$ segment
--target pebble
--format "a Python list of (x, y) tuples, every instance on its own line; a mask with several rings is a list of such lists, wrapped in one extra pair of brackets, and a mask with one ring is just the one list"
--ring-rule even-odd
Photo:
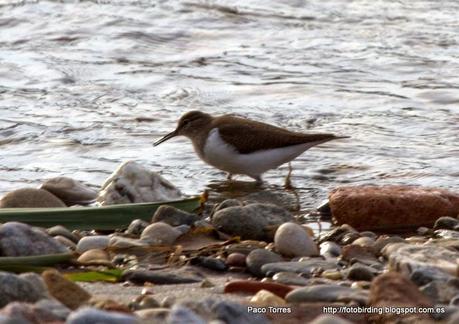
[(272, 236), (266, 230), (268, 226), (277, 225), (293, 220), (293, 216), (285, 209), (274, 205), (268, 204), (254, 203), (242, 207), (238, 206), (230, 207), (219, 210), (215, 212), (212, 218), (212, 224), (219, 230), (227, 234), (239, 236), (243, 239), (266, 240), (272, 240)]
[(41, 298), (46, 299), (51, 298), (51, 297), (48, 291), (45, 283), (42, 277), (42, 276), (37, 273), (31, 272), (27, 272), (19, 275), (20, 278), (25, 280), (31, 283), (38, 292), (39, 290)]
[(202, 281), (202, 278), (188, 274), (183, 274), (175, 272), (168, 270), (158, 270), (154, 271), (146, 270), (129, 270), (124, 272), (122, 276), (122, 280), (132, 282), (136, 284), (143, 284), (147, 282), (158, 284), (176, 284), (193, 283)]
[(150, 308), (148, 309), (144, 309), (136, 311), (133, 313), (136, 315), (147, 323), (166, 323), (166, 319), (170, 313), (170, 309), (166, 308)]
[(417, 286), (423, 286), (433, 281), (437, 281), (446, 282), (451, 279), (455, 277), (451, 275), (433, 268), (425, 268), (423, 269), (417, 269), (413, 271), (410, 275), (410, 280), (414, 282)]
[(176, 301), (175, 297), (171, 296), (166, 296), (161, 302), (161, 307), (166, 308), (170, 308), (174, 305)]
[(259, 291), (250, 299), (250, 303), (252, 303), (260, 307), (269, 306), (282, 306), (286, 304), (285, 300), (282, 298), (271, 292), (263, 289)]
[(459, 225), (459, 220), (456, 218), (454, 218), (449, 216), (445, 216), (437, 219), (433, 227), (434, 230), (443, 229), (452, 230), (457, 226)]
[(356, 302), (360, 305), (366, 305), (368, 300), (368, 293), (363, 290), (351, 289), (353, 288), (332, 284), (322, 284), (324, 285), (319, 285), (297, 288), (290, 292), (286, 297), (286, 301), (290, 303), (313, 302), (342, 302), (347, 303), (352, 302)]
[(47, 233), (52, 236), (62, 236), (66, 238), (76, 244), (79, 240), (79, 238), (69, 230), (63, 226), (61, 225), (57, 225), (47, 229)]
[(286, 294), (287, 294), (294, 289), (290, 286), (282, 284), (270, 282), (263, 282), (252, 280), (234, 280), (236, 281), (231, 281), (225, 284), (224, 291), (226, 293), (244, 292), (245, 293), (255, 294), (261, 290), (266, 290), (282, 298), (284, 298)]
[(43, 293), (40, 288), (43, 288), (38, 285), (34, 285), (31, 281), (24, 278), (8, 272), (4, 272), (0, 271), (0, 308), (1, 308), (14, 301), (28, 302), (30, 303), (38, 301), (39, 299), (43, 298)]
[(222, 210), (229, 207), (241, 207), (244, 205), (239, 200), (235, 199), (227, 199), (222, 202), (216, 205), (215, 206), (211, 214), (213, 215), (216, 212), (220, 210)]
[(78, 181), (71, 178), (65, 177), (56, 177), (46, 181), (41, 185), (41, 189), (46, 190), (53, 194), (64, 202), (68, 206), (79, 204), (87, 204), (95, 200), (97, 196), (97, 192), (89, 187)]
[(346, 278), (350, 280), (357, 281), (370, 281), (376, 276), (377, 272), (375, 269), (365, 265), (354, 263), (346, 272)]
[(16, 256), (26, 256), (50, 254), (65, 253), (69, 252), (68, 248), (64, 245), (45, 233), (44, 231), (19, 222), (8, 222), (0, 225), (0, 255), (13, 257)]
[(313, 272), (319, 269), (323, 270), (332, 269), (337, 269), (338, 265), (337, 261), (331, 260), (324, 260), (319, 258), (315, 258), (310, 260), (295, 262), (281, 262), (269, 263), (262, 266), (261, 270), (264, 274), (268, 276), (280, 272), (285, 272), (300, 273), (306, 276), (311, 276)]
[(94, 236), (86, 236), (79, 240), (76, 251), (81, 254), (89, 250), (94, 249), (106, 249), (109, 245), (110, 237), (102, 235), (96, 235)]
[(166, 223), (172, 226), (187, 225), (191, 225), (200, 218), (195, 214), (189, 213), (168, 205), (161, 205), (156, 211), (152, 218), (152, 222), (161, 222)]
[(389, 244), (394, 243), (406, 243), (406, 241), (402, 238), (398, 236), (389, 236), (383, 235), (379, 237), (378, 237), (373, 246), (374, 252), (376, 255), (380, 255), (384, 247)]
[(167, 323), (170, 324), (181, 324), (185, 323), (190, 324), (206, 324), (207, 322), (190, 309), (180, 305), (174, 305), (170, 311), (170, 312), (167, 319)]
[(351, 244), (356, 240), (361, 237), (359, 233), (357, 232), (348, 232), (341, 238), (340, 243), (344, 245)]
[(375, 241), (374, 239), (366, 236), (361, 236), (363, 237), (358, 238), (352, 242), (352, 244), (361, 246), (366, 247), (371, 247), (374, 245)]
[(377, 234), (373, 233), (375, 232), (369, 231), (363, 231), (361, 232), (360, 233), (361, 237), (368, 237), (374, 240), (378, 239), (377, 238)]
[(190, 263), (193, 265), (197, 265), (206, 268), (217, 271), (225, 271), (227, 268), (227, 266), (223, 260), (218, 258), (209, 257), (197, 256), (199, 257), (192, 258)]
[(42, 208), (63, 207), (67, 207), (64, 202), (51, 193), (47, 191), (42, 189), (28, 188), (22, 188), (10, 192), (3, 196), (0, 200), (0, 208)]
[(309, 280), (301, 276), (296, 273), (286, 272), (277, 272), (272, 278), (273, 281), (277, 283), (288, 285), (305, 286), (309, 284)]
[(343, 276), (341, 272), (336, 270), (329, 269), (322, 272), (321, 277), (332, 280), (340, 280), (344, 277)]
[(140, 219), (136, 219), (132, 221), (128, 227), (125, 232), (128, 234), (136, 236), (140, 236), (146, 227), (150, 225), (150, 223), (146, 221)]
[(137, 300), (137, 299), (130, 303), (130, 308), (137, 310), (147, 309), (158, 308), (160, 307), (160, 303), (153, 297), (148, 295), (142, 295), (140, 296), (140, 300)]
[(147, 169), (136, 162), (132, 161), (126, 161), (117, 168), (111, 176), (105, 181), (100, 190), (96, 201), (103, 205), (121, 204), (149, 202), (168, 201), (176, 200), (182, 198), (181, 192), (175, 186), (160, 175)]
[(353, 244), (349, 245), (343, 246), (342, 252), (341, 259), (348, 262), (352, 263), (359, 262), (368, 265), (380, 264), (373, 252), (374, 251), (372, 248)]
[(432, 230), (426, 227), (419, 227), (416, 231), (417, 234), (423, 236), (428, 236), (432, 234)]
[(454, 278), (447, 281), (448, 282), (442, 281), (433, 281), (423, 286), (419, 289), (423, 294), (427, 296), (436, 303), (447, 304), (456, 296), (459, 294), (459, 278)]
[(249, 253), (246, 259), (247, 267), (250, 272), (254, 275), (258, 277), (263, 277), (264, 275), (261, 269), (264, 264), (273, 263), (282, 261), (282, 257), (275, 253), (266, 249), (255, 249)]
[(341, 255), (341, 251), (342, 251), (341, 247), (336, 243), (331, 241), (325, 241), (320, 244), (320, 255), (327, 259), (328, 258), (335, 258)]
[(54, 236), (54, 239), (60, 243), (61, 244), (67, 247), (69, 250), (74, 251), (76, 250), (76, 246), (77, 246), (74, 242), (63, 236), (57, 235), (59, 236)]
[(338, 243), (341, 243), (342, 238), (348, 233), (357, 233), (357, 231), (352, 227), (346, 224), (341, 225), (341, 226), (334, 228), (331, 230), (321, 235), (320, 234), (319, 242), (321, 243), (326, 241), (330, 241)]
[(80, 263), (86, 265), (111, 265), (110, 258), (109, 254), (106, 251), (98, 249), (93, 249), (86, 251), (76, 260)]
[(140, 320), (134, 316), (122, 313), (116, 312), (110, 312), (101, 310), (94, 308), (82, 308), (72, 313), (71, 313), (66, 322), (66, 324), (100, 324), (104, 323), (117, 324), (140, 324)]
[(230, 253), (226, 259), (226, 265), (229, 267), (233, 267), (231, 266), (238, 267), (245, 267), (246, 265), (246, 255), (241, 253)]
[(276, 251), (283, 255), (292, 257), (301, 256), (313, 256), (319, 254), (318, 248), (313, 240), (302, 226), (294, 223), (289, 222), (281, 225), (277, 230), (275, 234), (274, 240), (274, 244)]
[(71, 309), (76, 309), (87, 302), (92, 296), (85, 290), (75, 283), (67, 279), (63, 276), (56, 270), (52, 269), (53, 270), (47, 270), (42, 273), (42, 277), (45, 283), (50, 294), (59, 301), (66, 306)]
[(141, 235), (141, 241), (147, 242), (151, 245), (172, 245), (176, 240), (182, 233), (178, 230), (168, 224), (160, 222), (158, 222), (150, 225), (145, 228)]
[(129, 238), (120, 236), (114, 236), (110, 238), (109, 242), (109, 246), (112, 248), (119, 249), (123, 249), (139, 247), (146, 247), (149, 245), (148, 242), (143, 241), (138, 239)]
[(35, 323), (49, 323), (65, 321), (65, 319), (58, 316), (48, 309), (48, 305), (38, 304), (33, 304), (18, 302), (12, 302), (0, 310), (0, 316), (3, 315), (12, 320), (8, 321), (2, 321), (0, 317), (0, 323), (14, 324), (15, 323), (28, 324), (32, 324), (31, 320)]

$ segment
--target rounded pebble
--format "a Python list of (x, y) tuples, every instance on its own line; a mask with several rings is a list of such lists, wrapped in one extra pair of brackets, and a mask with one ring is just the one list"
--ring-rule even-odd
[(309, 256), (318, 255), (318, 248), (316, 244), (313, 240), (308, 234), (302, 226), (294, 223), (289, 222), (281, 225), (276, 231), (274, 239), (274, 243), (276, 251), (284, 255), (293, 257), (298, 256)]

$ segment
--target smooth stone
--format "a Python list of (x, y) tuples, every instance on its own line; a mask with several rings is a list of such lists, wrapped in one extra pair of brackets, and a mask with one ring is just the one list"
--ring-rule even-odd
[(4, 272), (0, 271), (0, 308), (1, 308), (14, 301), (27, 302), (31, 303), (37, 301), (43, 297), (43, 292), (40, 290), (41, 286), (35, 286), (31, 281), (27, 279), (8, 272)]
[(91, 295), (85, 290), (75, 283), (71, 281), (66, 278), (56, 270), (52, 269), (53, 270), (47, 270), (42, 273), (42, 277), (45, 283), (50, 294), (56, 299), (69, 308), (74, 310), (83, 305), (91, 298)]
[(47, 191), (42, 189), (28, 188), (23, 188), (12, 191), (3, 196), (0, 200), (0, 208), (40, 208), (63, 207), (67, 207), (64, 202), (51, 193)]
[(229, 254), (227, 258), (226, 259), (226, 265), (229, 267), (233, 266), (240, 267), (245, 267), (246, 265), (246, 255), (241, 253), (236, 253), (238, 252)]
[(42, 299), (37, 302), (34, 305), (35, 309), (46, 310), (50, 312), (55, 315), (58, 319), (59, 320), (65, 321), (68, 316), (70, 315), (71, 311), (70, 309), (58, 301), (53, 299)]
[(53, 194), (64, 202), (68, 206), (79, 204), (87, 204), (95, 200), (97, 196), (97, 192), (89, 187), (78, 181), (71, 178), (65, 177), (56, 177), (51, 179), (50, 179), (43, 183), (40, 188), (48, 191)]
[(347, 303), (352, 302), (356, 302), (360, 305), (367, 305), (368, 295), (367, 291), (354, 289), (338, 285), (324, 284), (320, 285), (299, 288), (295, 289), (287, 295), (285, 299), (289, 303), (316, 302), (342, 302)]
[[(377, 307), (432, 307), (433, 305), (429, 298), (420, 292), (417, 286), (411, 281), (403, 275), (399, 273), (391, 271), (380, 275), (372, 281), (370, 289), (370, 296), (368, 306)], [(387, 312), (383, 312), (382, 314), (375, 313), (370, 315), (368, 319), (380, 323), (389, 323), (402, 322), (405, 315)], [(429, 314), (416, 313), (415, 315), (417, 320), (429, 320)], [(414, 314), (408, 314), (409, 317)]]
[(323, 314), (324, 315), (320, 315), (313, 320), (310, 324), (351, 324), (353, 323), (349, 321), (338, 316)]
[(263, 289), (259, 291), (250, 299), (250, 303), (254, 304), (260, 307), (269, 306), (282, 306), (286, 304), (286, 301), (282, 298), (271, 292)]
[(99, 249), (103, 250), (107, 248), (109, 246), (110, 238), (109, 236), (100, 235), (96, 235), (94, 236), (86, 236), (79, 240), (76, 251), (77, 252), (81, 254), (89, 250), (94, 249)]
[(341, 255), (342, 260), (352, 263), (358, 262), (369, 265), (378, 264), (379, 262), (373, 252), (374, 251), (372, 248), (353, 244), (343, 246), (342, 251), (342, 257)]
[(110, 248), (121, 249), (141, 247), (145, 247), (149, 246), (149, 243), (138, 239), (134, 239), (120, 236), (114, 236), (110, 238), (109, 245)]
[(459, 220), (456, 218), (451, 217), (447, 216), (445, 216), (437, 219), (433, 227), (434, 230), (443, 229), (452, 230), (457, 226), (459, 225)]
[(409, 276), (414, 271), (418, 269), (420, 270), (427, 269), (437, 270), (455, 276), (457, 275), (457, 261), (459, 258), (459, 252), (449, 250), (443, 247), (435, 245), (424, 245), (420, 246), (416, 245), (407, 245), (399, 248), (388, 256), (389, 267), (405, 274)]
[(78, 310), (70, 314), (65, 324), (100, 324), (104, 323), (117, 324), (140, 324), (140, 320), (136, 317), (124, 313), (104, 311), (94, 308), (89, 308), (85, 307)]
[(134, 314), (147, 323), (166, 323), (166, 319), (168, 316), (170, 312), (170, 308), (148, 308), (150, 309), (145, 309), (139, 310), (134, 312)]
[(342, 238), (348, 233), (357, 233), (357, 231), (352, 227), (346, 224), (341, 225), (341, 226), (334, 228), (329, 231), (325, 233), (320, 235), (319, 240), (320, 244), (326, 241), (333, 241), (331, 242), (341, 243)]
[(47, 233), (52, 236), (62, 236), (66, 238), (76, 244), (79, 240), (79, 238), (69, 230), (63, 226), (61, 225), (57, 225), (47, 229)]
[(426, 227), (420, 226), (422, 227), (419, 227), (416, 231), (417, 234), (423, 236), (428, 236), (432, 234), (432, 229)]
[(242, 239), (267, 240), (272, 240), (272, 234), (268, 232), (268, 227), (282, 224), (293, 220), (293, 216), (285, 209), (275, 205), (255, 203), (240, 207), (238, 206), (225, 208), (216, 212), (212, 218), (212, 224), (219, 230), (227, 234), (240, 236)]
[(140, 219), (136, 219), (132, 221), (128, 227), (125, 232), (128, 234), (134, 235), (139, 237), (146, 227), (150, 225), (150, 223)]
[(173, 227), (168, 224), (160, 222), (152, 224), (145, 228), (141, 235), (141, 241), (147, 242), (151, 245), (172, 245), (176, 240), (182, 233)]
[(433, 281), (419, 288), (420, 291), (436, 303), (448, 304), (455, 296), (459, 294), (459, 280), (457, 277), (446, 282), (442, 281)]
[(279, 262), (264, 264), (261, 269), (262, 273), (266, 275), (273, 274), (280, 272), (287, 272), (300, 273), (306, 275), (311, 275), (313, 271), (317, 269), (321, 269), (325, 270), (330, 269), (337, 269), (338, 265), (337, 261), (328, 260), (324, 260), (317, 258), (305, 261), (297, 262)]
[(200, 256), (193, 258), (190, 263), (193, 265), (197, 265), (205, 268), (217, 271), (224, 271), (228, 268), (224, 261), (221, 259), (211, 257), (207, 257)]
[[(56, 315), (47, 307), (49, 305), (38, 304), (34, 304), (19, 302), (12, 302), (0, 310), (0, 314), (7, 317), (12, 319), (14, 321), (18, 321), (22, 324), (43, 323), (57, 323), (65, 321), (65, 318), (60, 317)], [(7, 321), (2, 323), (10, 323), (12, 322)], [(0, 324), (2, 322), (0, 319)]]
[(301, 276), (296, 273), (286, 272), (277, 272), (272, 278), (273, 281), (277, 283), (288, 285), (305, 286), (309, 284), (309, 280)]
[(286, 294), (287, 294), (294, 289), (290, 286), (272, 282), (263, 282), (252, 280), (235, 280), (226, 283), (224, 289), (225, 293), (236, 293), (240, 292), (254, 294), (261, 290), (265, 290), (269, 291), (282, 298), (284, 298)]
[(341, 280), (343, 277), (342, 273), (340, 271), (334, 270), (329, 269), (322, 272), (321, 276), (324, 278), (332, 280)]
[(97, 249), (90, 249), (92, 250), (85, 251), (77, 260), (79, 263), (87, 265), (97, 265), (102, 264), (109, 265), (110, 263), (110, 257), (108, 253), (106, 251)]
[(437, 230), (433, 233), (436, 238), (447, 239), (459, 240), (459, 232), (455, 230), (451, 230), (441, 229), (439, 230)]
[(160, 304), (154, 297), (146, 295), (142, 299), (139, 303), (139, 309), (144, 309), (159, 308), (160, 306)]
[(368, 237), (374, 240), (376, 240), (378, 236), (377, 234), (371, 231), (363, 231), (361, 232), (360, 233), (361, 237)]
[(368, 266), (356, 263), (351, 266), (346, 272), (346, 277), (348, 280), (359, 281), (370, 281), (377, 275), (377, 271), (374, 269)]
[(352, 242), (352, 244), (361, 246), (366, 247), (371, 247), (374, 245), (375, 241), (374, 239), (369, 237), (363, 236), (359, 238), (358, 238)]
[(214, 206), (214, 207), (211, 214), (213, 215), (216, 212), (223, 209), (230, 207), (241, 207), (243, 206), (242, 202), (236, 199), (226, 199), (220, 203)]
[(152, 222), (161, 222), (166, 223), (172, 226), (187, 225), (191, 225), (200, 218), (195, 214), (189, 213), (168, 205), (161, 205), (156, 211), (152, 218)]
[(294, 223), (289, 222), (281, 225), (277, 230), (275, 234), (274, 240), (274, 244), (276, 251), (283, 255), (292, 257), (301, 256), (312, 256), (320, 254), (318, 248), (316, 244), (303, 227), (299, 225)]
[(50, 254), (65, 253), (69, 252), (68, 248), (41, 230), (19, 222), (10, 222), (0, 225), (0, 256), (26, 256)]
[(132, 282), (136, 284), (143, 284), (147, 282), (164, 285), (169, 284), (177, 284), (194, 283), (202, 281), (203, 278), (198, 277), (195, 275), (186, 274), (186, 273), (173, 272), (169, 270), (158, 270), (154, 271), (146, 270), (129, 270), (124, 272), (122, 276), (122, 280)]
[(19, 278), (26, 280), (32, 284), (35, 288), (36, 290), (40, 292), (40, 295), (42, 299), (47, 299), (51, 298), (51, 297), (47, 289), (47, 287), (41, 275), (37, 273), (31, 272), (27, 272), (19, 275)]
[(185, 323), (190, 324), (206, 324), (207, 322), (190, 309), (180, 305), (174, 305), (171, 310), (167, 319), (167, 323), (170, 324), (181, 324)]
[(150, 171), (134, 161), (127, 161), (119, 166), (109, 178), (104, 182), (98, 195), (97, 200), (101, 205), (106, 205), (150, 202), (167, 201), (176, 200), (182, 198), (181, 192), (171, 183), (155, 172)]
[(246, 261), (248, 270), (254, 275), (258, 277), (263, 277), (264, 275), (263, 271), (261, 270), (262, 266), (269, 263), (273, 263), (282, 261), (282, 257), (279, 255), (269, 250), (265, 249), (255, 249), (250, 252), (247, 256)]
[(410, 280), (414, 282), (417, 286), (423, 286), (433, 281), (446, 282), (456, 277), (442, 271), (438, 271), (437, 269), (430, 268), (426, 268), (424, 269), (418, 269), (413, 271), (410, 275)]
[(67, 247), (69, 250), (74, 251), (76, 250), (76, 244), (72, 241), (68, 239), (65, 237), (58, 235), (59, 236), (54, 236), (54, 239), (60, 243), (61, 244)]
[(181, 233), (181, 235), (188, 233), (191, 229), (191, 226), (189, 225), (184, 224), (174, 227), (175, 229)]
[(378, 238), (375, 242), (373, 246), (374, 252), (376, 255), (380, 255), (385, 246), (389, 244), (396, 243), (408, 243), (404, 239), (398, 236), (387, 236), (383, 235)]
[(342, 249), (337, 243), (330, 241), (325, 241), (320, 244), (320, 255), (321, 255), (326, 258), (335, 258), (339, 256), (340, 256)]
[(357, 232), (349, 232), (351, 233), (346, 233), (342, 238), (340, 243), (344, 245), (351, 244), (356, 240), (361, 237), (359, 233)]

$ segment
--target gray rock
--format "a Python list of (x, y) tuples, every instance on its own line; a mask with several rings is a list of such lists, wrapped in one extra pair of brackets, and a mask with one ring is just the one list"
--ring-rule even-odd
[(162, 177), (157, 173), (149, 170), (145, 168), (133, 161), (127, 161), (118, 167), (118, 168), (105, 182), (102, 186), (101, 190), (98, 195), (97, 200), (101, 205), (108, 205), (130, 203), (154, 202), (159, 201), (168, 201), (180, 199), (182, 196), (181, 192), (171, 183)]
[(87, 186), (76, 180), (66, 177), (57, 177), (48, 180), (42, 184), (41, 188), (53, 194), (64, 202), (68, 206), (79, 204), (87, 204), (95, 200), (97, 196), (97, 192)]
[(349, 321), (342, 318), (338, 316), (323, 314), (324, 315), (320, 315), (313, 320), (310, 324), (351, 324), (353, 323)]
[(170, 312), (170, 308), (151, 308), (147, 309), (144, 309), (133, 312), (142, 319), (144, 324), (166, 323), (166, 320)]
[(69, 251), (66, 246), (55, 240), (44, 232), (38, 229), (25, 224), (16, 222), (8, 222), (0, 226), (0, 256), (26, 256), (61, 253), (65, 253)]
[(358, 238), (352, 242), (352, 244), (358, 245), (366, 247), (371, 247), (375, 244), (375, 240), (372, 238), (364, 236), (363, 236), (359, 238)]
[(86, 236), (79, 240), (76, 251), (81, 254), (89, 250), (94, 249), (98, 249), (103, 250), (107, 248), (109, 246), (110, 238), (109, 236), (101, 235), (97, 235), (93, 236)]
[(262, 266), (261, 270), (264, 274), (268, 276), (280, 272), (287, 272), (300, 273), (309, 276), (317, 269), (321, 269), (325, 270), (330, 269), (337, 269), (338, 265), (337, 261), (331, 260), (323, 260), (320, 258), (314, 258), (309, 260), (297, 262), (283, 262), (269, 263)]
[(10, 303), (15, 301), (28, 302), (35, 302), (42, 298), (43, 298), (43, 292), (41, 291), (39, 286), (35, 286), (28, 280), (20, 277), (11, 273), (5, 272), (0, 272), (0, 308)]
[(179, 284), (200, 282), (204, 279), (193, 274), (185, 273), (180, 271), (162, 270), (150, 271), (152, 270), (129, 270), (124, 272), (122, 276), (122, 280), (130, 281), (136, 284), (143, 284), (147, 282), (160, 285), (173, 284)]
[(103, 311), (95, 308), (81, 308), (71, 314), (67, 319), (66, 324), (140, 324), (140, 320), (134, 316), (128, 315), (124, 313)]
[(237, 235), (244, 239), (265, 240), (263, 239), (271, 240), (272, 236), (267, 227), (271, 225), (279, 225), (293, 220), (293, 216), (286, 210), (275, 205), (254, 203), (243, 207), (229, 207), (218, 211), (213, 215), (212, 222), (215, 227), (225, 233), (232, 235)]
[(433, 229), (435, 230), (442, 229), (452, 230), (456, 227), (455, 226), (459, 225), (459, 220), (456, 218), (451, 217), (447, 216), (442, 217), (438, 218), (434, 225)]
[(273, 281), (279, 283), (288, 285), (305, 286), (309, 284), (309, 280), (300, 275), (296, 273), (286, 272), (278, 272), (272, 277)]
[(297, 224), (289, 222), (280, 225), (275, 234), (274, 240), (274, 244), (276, 251), (283, 255), (292, 257), (301, 256), (312, 256), (320, 254), (318, 248), (316, 244), (303, 227)]
[(47, 311), (51, 313), (55, 316), (57, 320), (65, 321), (68, 316), (70, 315), (71, 311), (70, 309), (58, 301), (54, 299), (42, 299), (35, 303), (34, 308), (38, 309), (42, 309)]
[(25, 319), (12, 318), (4, 315), (3, 316), (0, 312), (0, 324), (35, 324)]
[(79, 239), (79, 238), (62, 225), (57, 225), (48, 229), (47, 232), (50, 235), (54, 237), (55, 236), (62, 236), (66, 238), (75, 243), (78, 243)]
[(76, 250), (76, 244), (72, 241), (65, 237), (58, 235), (59, 236), (54, 236), (54, 239), (71, 250), (74, 251)]
[(31, 272), (26, 272), (28, 273), (23, 273), (19, 275), (19, 278), (23, 279), (27, 281), (33, 285), (36, 291), (40, 292), (40, 299), (46, 299), (51, 298), (49, 293), (48, 292), (47, 287), (41, 275)]
[(354, 228), (349, 225), (345, 224), (344, 224), (325, 233), (321, 235), (320, 234), (319, 242), (321, 243), (326, 241), (330, 241), (338, 243), (341, 243), (342, 238), (348, 233), (358, 233)]
[(167, 319), (167, 323), (170, 324), (180, 324), (184, 323), (195, 324), (206, 324), (206, 321), (203, 319), (190, 309), (180, 305), (176, 305), (172, 307), (172, 308)]
[(340, 246), (336, 243), (331, 241), (325, 241), (320, 244), (320, 255), (321, 255), (327, 259), (330, 258), (336, 258), (340, 255), (342, 250)]
[(313, 302), (342, 302), (347, 303), (352, 302), (356, 302), (361, 305), (366, 305), (368, 300), (368, 292), (366, 291), (343, 286), (328, 284), (318, 285), (314, 286), (297, 288), (287, 294), (285, 300), (290, 303)]
[(21, 189), (18, 189), (8, 193), (0, 199), (0, 208), (41, 208), (62, 207), (66, 207), (65, 203), (55, 196), (49, 192), (45, 190), (41, 189), (29, 188), (25, 188)]
[(200, 218), (195, 214), (189, 213), (168, 205), (161, 205), (156, 211), (152, 218), (152, 222), (163, 222), (168, 224), (172, 226), (187, 225), (191, 225)]
[(66, 319), (62, 318), (54, 314), (50, 309), (46, 308), (46, 305), (41, 304), (33, 304), (18, 302), (12, 302), (0, 310), (1, 314), (21, 323), (30, 323), (31, 320), (34, 323), (45, 323), (58, 322)]
[(226, 263), (221, 259), (210, 257), (199, 256), (192, 259), (191, 262), (192, 265), (196, 265), (217, 271), (224, 271), (228, 268), (227, 267)]
[(134, 235), (139, 237), (146, 227), (150, 225), (150, 223), (140, 219), (136, 219), (132, 221), (128, 227), (125, 232), (128, 234)]
[(258, 277), (263, 277), (264, 273), (261, 270), (262, 266), (269, 263), (273, 263), (282, 261), (282, 257), (274, 252), (264, 249), (255, 249), (249, 253), (246, 259), (246, 264), (249, 271), (254, 275)]
[(215, 207), (212, 213), (213, 214), (218, 211), (229, 207), (241, 207), (244, 205), (239, 200), (235, 199), (227, 199), (217, 205)]
[(182, 232), (173, 227), (168, 224), (162, 222), (158, 222), (150, 225), (145, 228), (141, 235), (141, 240), (147, 242), (152, 245), (172, 245), (181, 234), (182, 236)]
[(361, 264), (355, 263), (346, 271), (346, 275), (347, 279), (355, 281), (371, 281), (378, 273), (375, 269), (365, 265)]

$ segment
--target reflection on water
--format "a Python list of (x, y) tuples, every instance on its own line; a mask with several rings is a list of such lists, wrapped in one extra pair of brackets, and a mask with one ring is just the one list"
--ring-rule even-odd
[[(160, 172), (189, 194), (208, 187), (232, 194), (224, 185), (214, 185), (225, 179), (223, 173), (206, 165), (197, 158), (186, 139), (178, 139), (154, 148), (150, 143), (175, 127), (175, 121), (185, 110), (198, 109), (214, 114), (233, 113), (297, 130), (324, 131), (353, 136), (348, 140), (331, 142), (312, 149), (295, 160), (293, 178), (303, 209), (325, 198), (328, 189), (342, 184), (375, 183), (407, 183), (457, 188), (459, 169), (457, 144), (459, 127), (459, 37), (457, 33), (459, 2), (426, 0), (400, 1), (339, 0), (329, 1), (144, 1), (124, 0), (65, 2), (0, 0), (0, 194), (27, 185), (35, 185), (52, 176), (66, 175), (97, 185), (123, 160), (134, 159)], [(287, 165), (265, 175), (269, 190), (277, 193), (287, 173)], [(238, 192), (247, 192), (245, 185)]]

